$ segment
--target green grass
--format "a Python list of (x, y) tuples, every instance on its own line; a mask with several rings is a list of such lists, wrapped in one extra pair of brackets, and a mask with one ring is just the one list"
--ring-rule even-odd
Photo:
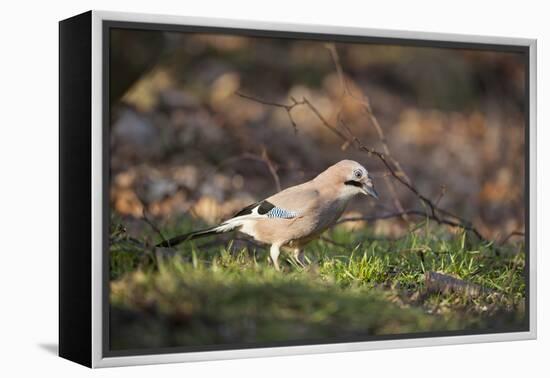
[[(174, 251), (155, 251), (149, 246), (159, 239), (153, 231), (143, 231), (139, 240), (129, 238), (119, 220), (114, 219), (111, 239), (111, 347), (117, 349), (278, 342), (297, 340), (319, 340), (432, 331), (448, 331), (478, 329), (516, 329), (524, 324), (525, 258), (523, 243), (496, 247), (488, 242), (480, 242), (461, 231), (453, 233), (446, 228), (425, 225), (397, 240), (374, 237), (368, 230), (351, 232), (340, 227), (324, 235), (334, 242), (320, 240), (309, 244), (306, 250), (308, 265), (304, 270), (283, 253), (282, 260), (283, 272), (276, 272), (269, 263), (267, 249), (230, 241), (215, 246), (216, 237), (181, 245)], [(483, 287), (483, 292), (477, 296), (455, 293), (445, 294), (426, 290), (424, 273), (432, 271), (443, 273)], [(191, 225), (187, 220), (163, 226), (163, 233), (169, 236), (188, 231)]]

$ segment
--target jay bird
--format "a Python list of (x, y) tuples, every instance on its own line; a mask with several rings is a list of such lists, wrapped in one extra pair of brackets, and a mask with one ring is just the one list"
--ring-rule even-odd
[(300, 265), (304, 266), (305, 262), (303, 248), (307, 243), (318, 237), (338, 220), (344, 211), (349, 201), (357, 194), (363, 194), (378, 198), (372, 180), (367, 171), (361, 164), (350, 160), (342, 160), (328, 168), (313, 179), (302, 184), (290, 187), (263, 200), (249, 205), (237, 213), (231, 218), (214, 227), (196, 231), (169, 239), (157, 245), (157, 247), (172, 247), (185, 241), (216, 234), (237, 230), (252, 237), (257, 241), (266, 244), (270, 244), (270, 258), (276, 270), (280, 270), (278, 259), (281, 247), (287, 247), (293, 249), (293, 256)]

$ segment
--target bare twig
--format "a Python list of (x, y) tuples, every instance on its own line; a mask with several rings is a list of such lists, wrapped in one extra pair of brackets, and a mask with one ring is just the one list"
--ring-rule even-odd
[(256, 248), (265, 248), (265, 245), (254, 241), (253, 239), (238, 237), (232, 234), (231, 238), (221, 238), (208, 242), (199, 245), (200, 249), (206, 248), (210, 248), (218, 246), (225, 246), (228, 242), (233, 241), (241, 242), (249, 245)]
[(339, 247), (345, 248), (349, 247), (349, 245), (336, 242), (333, 240), (327, 237), (322, 236), (320, 239), (325, 242), (332, 245)]
[[(359, 98), (353, 94), (346, 80), (336, 47), (333, 43), (326, 44), (326, 47), (329, 51), (337, 72), (342, 88), (342, 98), (349, 97), (359, 102), (368, 116), (370, 121), (374, 126), (385, 153), (387, 157), (393, 160), (383, 131), (378, 121), (372, 112), (368, 98)], [(402, 217), (405, 222), (409, 223), (408, 217), (404, 212), (404, 208), (397, 194), (394, 184), (388, 177), (384, 177), (384, 181), (392, 198), (392, 202), (397, 210), (404, 214)], [(409, 181), (410, 181), (401, 166), (397, 161), (393, 161), (398, 172)], [(345, 127), (345, 122), (338, 116), (341, 125)]]
[(270, 174), (272, 177), (278, 192), (281, 191), (280, 179), (277, 173), (277, 168), (271, 160), (268, 155), (265, 146), (262, 146), (262, 152), (260, 155), (249, 153), (244, 153), (240, 155), (228, 158), (224, 160), (219, 164), (217, 168), (218, 170), (225, 165), (232, 164), (238, 161), (243, 160), (252, 160), (260, 162), (266, 165)]
[(262, 146), (262, 151), (261, 156), (263, 161), (264, 161), (268, 168), (275, 182), (277, 190), (277, 192), (281, 192), (281, 188), (280, 179), (277, 173), (277, 169), (274, 165), (269, 156), (265, 147), (266, 146)]
[[(450, 225), (456, 225), (474, 233), (480, 240), (484, 240), (484, 239), (480, 232), (468, 221), (460, 217), (438, 207), (428, 198), (419, 192), (417, 188), (400, 176), (388, 161), (385, 155), (377, 151), (361, 145), (360, 149), (364, 151), (372, 154), (378, 157), (390, 172), (392, 176), (416, 196), (428, 207), (430, 212), (429, 217), (435, 220), (439, 223), (446, 223)], [(439, 212), (445, 216), (453, 218), (457, 221), (447, 220), (439, 215)]]
[(406, 210), (402, 212), (393, 212), (382, 214), (377, 215), (365, 216), (349, 217), (338, 220), (335, 224), (336, 225), (348, 222), (371, 221), (381, 220), (395, 218), (399, 218), (405, 215), (409, 215), (414, 216), (429, 217), (429, 214), (423, 211), (419, 210)]
[(355, 217), (343, 218), (336, 222), (336, 225), (341, 223), (363, 221), (372, 221), (388, 219), (395, 218), (399, 218), (403, 216), (403, 215), (414, 216), (431, 219), (435, 221), (440, 224), (451, 226), (457, 228), (462, 228), (469, 231), (473, 231), (464, 225), (459, 222), (456, 222), (452, 220), (439, 217), (434, 217), (428, 212), (421, 210), (417, 210), (413, 209), (411, 210), (406, 210), (402, 212), (395, 212), (378, 215), (367, 216), (359, 217)]
[(238, 92), (234, 93), (243, 98), (261, 103), (262, 104), (276, 107), (281, 108), (285, 110), (296, 134), (298, 132), (298, 128), (296, 123), (292, 115), (292, 110), (297, 106), (305, 104), (301, 101), (296, 101), (293, 97), (289, 98), (294, 102), (290, 105), (267, 101), (263, 100), (259, 100), (248, 95)]
[[(403, 206), (397, 195), (393, 182), (389, 180), (390, 174), (385, 174), (381, 177), (383, 177), (384, 181), (390, 192), (394, 206), (402, 215), (401, 216), (405, 222), (409, 223), (408, 217), (404, 210)], [(360, 143), (357, 138), (355, 138), (351, 130), (342, 119), (339, 113), (338, 120), (340, 125), (343, 129), (347, 131), (348, 135), (348, 141), (346, 142), (346, 146), (351, 144), (350, 139), (356, 139), (355, 142), (356, 148), (359, 148), (361, 144)]]
[[(439, 223), (462, 228), (475, 234), (481, 240), (485, 240), (479, 231), (468, 221), (462, 218), (436, 206), (429, 198), (422, 194), (418, 190), (403, 173), (401, 173), (394, 163), (394, 159), (390, 159), (383, 153), (366, 146), (348, 129), (350, 136), (348, 137), (325, 119), (318, 110), (307, 98), (303, 98), (300, 102), (294, 100), (294, 105), (290, 106), (293, 108), (300, 105), (305, 105), (314, 113), (324, 126), (330, 130), (344, 141), (348, 141), (350, 145), (354, 146), (357, 150), (365, 152), (372, 156), (377, 157), (384, 165), (389, 172), (391, 176), (399, 182), (415, 195), (426, 207), (428, 211), (422, 213), (422, 216), (432, 219)], [(247, 99), (267, 105), (282, 107), (288, 106), (263, 100), (257, 100), (251, 96), (246, 96)], [(397, 213), (401, 217), (404, 215), (411, 215), (410, 211), (401, 211)]]
[(441, 200), (446, 193), (446, 187), (445, 185), (441, 185), (440, 190), (440, 191), (438, 198), (433, 202), (437, 205), (435, 206), (439, 206), (439, 204)]
[(337, 71), (338, 79), (339, 77), (341, 87), (344, 94), (349, 94), (349, 88), (346, 81), (345, 82), (345, 78), (342, 66), (340, 62), (339, 56), (337, 52), (336, 47), (334, 43), (328, 43), (324, 45), (328, 49), (332, 59)]
[(146, 207), (144, 204), (142, 207), (142, 217), (145, 222), (160, 236), (163, 242), (166, 242), (166, 240), (163, 234), (160, 230), (151, 219), (147, 216), (147, 212)]
[(364, 111), (375, 128), (378, 135), (379, 139), (382, 144), (384, 153), (392, 162), (396, 167), (400, 174), (404, 176), (408, 182), (410, 181), (408, 177), (398, 161), (393, 158), (388, 145), (384, 132), (372, 110), (369, 99), (363, 94), (355, 95), (349, 86), (345, 76), (343, 68), (341, 64), (337, 50), (334, 44), (331, 43), (326, 45), (326, 46), (329, 51), (337, 72), (342, 87), (343, 97), (349, 97), (361, 104)]
[(322, 123), (325, 127), (331, 131), (341, 139), (345, 141), (347, 141), (351, 142), (348, 137), (347, 137), (336, 127), (329, 123), (322, 115), (319, 111), (308, 99), (304, 97), (301, 102), (297, 102), (297, 104), (301, 104), (302, 103), (306, 105), (317, 117)]
[[(240, 97), (266, 105), (286, 109), (294, 129), (298, 128), (290, 112), (298, 106), (306, 106), (318, 118), (322, 125), (342, 140), (345, 146), (352, 146), (357, 150), (365, 152), (381, 161), (392, 177), (406, 188), (419, 199), (426, 211), (414, 210), (405, 211), (397, 195), (393, 183), (389, 182), (388, 187), (394, 199), (394, 204), (398, 212), (384, 215), (383, 217), (400, 217), (406, 221), (408, 215), (422, 216), (434, 220), (438, 223), (461, 228), (471, 232), (481, 240), (485, 240), (481, 233), (476, 229), (470, 221), (439, 207), (439, 201), (444, 193), (443, 189), (435, 203), (417, 189), (404, 171), (401, 165), (392, 155), (386, 140), (385, 134), (373, 112), (368, 98), (363, 95), (359, 97), (352, 92), (347, 83), (336, 49), (332, 43), (327, 46), (335, 66), (342, 88), (343, 96), (349, 96), (360, 103), (370, 122), (374, 127), (382, 144), (383, 152), (378, 151), (365, 145), (350, 129), (340, 117), (338, 117), (338, 124), (344, 131), (330, 123), (305, 96), (299, 101), (291, 97), (291, 105), (273, 102), (238, 93)], [(371, 220), (383, 219), (379, 217), (371, 217)], [(367, 217), (360, 220), (368, 220)]]
[(504, 245), (508, 240), (514, 236), (518, 236), (525, 237), (525, 233), (521, 231), (517, 230), (511, 232), (502, 239), (499, 244), (502, 245)]

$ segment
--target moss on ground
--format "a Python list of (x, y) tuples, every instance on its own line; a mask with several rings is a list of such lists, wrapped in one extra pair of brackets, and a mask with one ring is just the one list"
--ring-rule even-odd
[[(155, 242), (153, 232), (140, 241), (129, 237), (120, 225), (114, 224), (111, 240), (111, 348), (115, 350), (166, 347), (204, 347), (210, 345), (223, 345), (302, 341), (323, 341), (384, 335), (437, 331), (518, 329), (524, 325), (525, 256), (523, 243), (495, 247), (491, 242), (481, 242), (463, 232), (452, 232), (448, 229), (427, 225), (396, 240), (375, 238), (366, 231), (351, 232), (340, 227), (326, 234), (333, 242), (318, 240), (307, 247), (308, 265), (304, 270), (287, 257), (283, 273), (275, 272), (268, 262), (266, 250), (260, 247), (230, 241), (219, 243), (212, 239), (181, 245), (174, 251), (156, 251), (146, 245)], [(436, 293), (425, 290), (424, 272), (437, 271), (481, 286), (485, 290), (475, 297), (457, 293)], [(167, 228), (169, 234), (186, 232), (190, 226), (186, 222)]]

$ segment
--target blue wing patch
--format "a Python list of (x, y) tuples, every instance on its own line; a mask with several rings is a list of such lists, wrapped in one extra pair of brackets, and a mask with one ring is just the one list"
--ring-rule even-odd
[(273, 207), (272, 209), (268, 211), (266, 215), (267, 215), (268, 218), (272, 218), (289, 219), (297, 217), (297, 213), (293, 211), (290, 211), (276, 207)]
[(267, 216), (268, 218), (291, 219), (297, 217), (297, 212), (285, 210), (286, 209), (279, 208), (267, 201), (262, 201), (250, 205), (246, 207), (233, 216), (233, 218), (237, 217), (244, 216), (251, 214), (257, 209), (257, 214)]

